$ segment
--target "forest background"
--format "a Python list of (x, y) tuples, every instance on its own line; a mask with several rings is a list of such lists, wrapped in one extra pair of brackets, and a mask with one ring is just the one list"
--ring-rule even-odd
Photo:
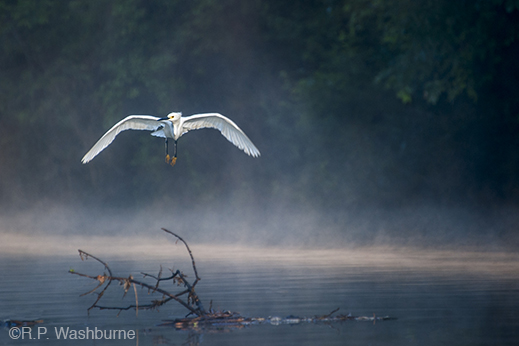
[[(270, 0), (116, 1), (0, 0), (0, 200), (4, 229), (34, 232), (34, 225), (60, 232), (106, 232), (123, 226), (99, 221), (105, 213), (133, 219), (146, 215), (164, 227), (164, 214), (177, 224), (219, 237), (271, 243), (282, 240), (316, 244), (341, 239), (340, 243), (424, 242), (428, 244), (493, 244), (516, 247), (519, 243), (517, 228), (519, 199), (519, 0), (391, 0), (318, 0), (286, 1)], [(185, 114), (219, 112), (233, 119), (249, 136), (263, 154), (258, 160), (246, 156), (213, 130), (202, 130), (185, 135), (179, 142), (179, 160), (173, 168), (164, 163), (163, 141), (139, 131), (121, 134), (113, 144), (86, 166), (79, 163), (82, 156), (108, 128), (130, 113), (164, 116), (174, 110)], [(63, 223), (69, 217), (79, 221)]]

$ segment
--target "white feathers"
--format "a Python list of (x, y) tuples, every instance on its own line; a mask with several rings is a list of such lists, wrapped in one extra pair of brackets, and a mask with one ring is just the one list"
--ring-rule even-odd
[(153, 131), (163, 126), (160, 122), (158, 117), (146, 115), (130, 115), (116, 124), (101, 137), (95, 144), (85, 155), (82, 159), (82, 163), (84, 164), (90, 161), (109, 145), (120, 132), (127, 130), (148, 130)]
[(83, 164), (89, 162), (110, 144), (120, 132), (127, 130), (143, 130), (154, 131), (150, 134), (154, 136), (166, 138), (173, 138), (175, 141), (188, 131), (203, 128), (214, 128), (219, 130), (225, 138), (247, 154), (253, 157), (261, 155), (259, 151), (241, 129), (232, 121), (226, 117), (218, 113), (214, 113), (198, 114), (187, 117), (181, 117), (181, 113), (170, 113), (166, 119), (148, 115), (131, 115), (125, 118), (116, 124), (102, 136), (90, 150), (85, 155), (81, 160)]
[(182, 130), (181, 135), (189, 131), (202, 128), (213, 128), (218, 129), (225, 138), (247, 154), (253, 157), (261, 156), (259, 151), (252, 142), (245, 134), (233, 121), (218, 113), (206, 113), (204, 114), (198, 114), (181, 118), (181, 126)]

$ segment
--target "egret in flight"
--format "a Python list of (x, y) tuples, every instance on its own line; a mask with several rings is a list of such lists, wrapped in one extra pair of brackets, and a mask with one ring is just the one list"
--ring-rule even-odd
[[(240, 128), (230, 119), (218, 113), (211, 113), (197, 114), (183, 118), (181, 112), (172, 112), (166, 117), (161, 118), (149, 115), (131, 115), (125, 118), (116, 124), (101, 137), (82, 159), (82, 163), (85, 164), (89, 162), (110, 144), (120, 132), (127, 130), (144, 130), (153, 131), (150, 135), (165, 138), (165, 160), (173, 166), (176, 162), (177, 158), (177, 140), (188, 131), (203, 128), (213, 128), (218, 129), (225, 138), (247, 154), (253, 157), (260, 156), (260, 152)], [(174, 139), (174, 152), (171, 158), (168, 152), (168, 138)]]

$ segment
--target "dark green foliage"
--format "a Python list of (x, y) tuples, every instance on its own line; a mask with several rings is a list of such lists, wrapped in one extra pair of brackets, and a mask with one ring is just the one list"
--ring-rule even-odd
[[(519, 1), (306, 0), (297, 2), (265, 0), (127, 1), (3, 0), (0, 4), (0, 182), (2, 202), (22, 205), (38, 199), (69, 201), (89, 200), (126, 204), (156, 201), (211, 202), (227, 197), (240, 202), (267, 203), (284, 199), (290, 204), (316, 204), (340, 208), (361, 203), (391, 203), (422, 198), (445, 199), (488, 197), (510, 200), (518, 197), (518, 156), (519, 105), (517, 100), (519, 13)], [(79, 162), (83, 154), (114, 123), (130, 113), (163, 115), (178, 110), (189, 113), (218, 111), (229, 116), (242, 127), (264, 154), (259, 160), (250, 160), (213, 132), (187, 134), (179, 143), (179, 161), (175, 169), (163, 164), (163, 142), (144, 133), (126, 133), (86, 167)]]
[[(516, 62), (519, 56), (519, 1), (382, 1), (372, 0), (328, 1), (309, 1), (299, 2), (271, 2), (267, 18), (270, 38), (278, 43), (277, 48), (287, 60), (284, 75), (297, 104), (304, 104), (308, 123), (315, 125), (316, 121), (330, 131), (320, 129), (318, 139), (329, 152), (338, 151), (337, 155), (327, 157), (326, 165), (340, 165), (340, 161), (349, 161), (331, 174), (350, 171), (347, 178), (358, 177), (370, 202), (378, 198), (398, 199), (416, 197), (452, 198), (460, 194), (472, 199), (475, 195), (510, 197), (517, 193), (517, 181), (513, 177), (519, 166), (517, 133), (519, 129), (519, 104), (516, 98), (519, 69)], [(396, 106), (378, 86), (389, 89), (406, 107)]]

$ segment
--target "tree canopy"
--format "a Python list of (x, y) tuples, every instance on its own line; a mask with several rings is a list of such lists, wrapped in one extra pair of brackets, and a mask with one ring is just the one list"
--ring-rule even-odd
[[(143, 203), (155, 198), (167, 200), (170, 190), (185, 201), (210, 201), (220, 196), (266, 203), (285, 198), (291, 203), (316, 203), (337, 208), (362, 203), (395, 204), (422, 198), (515, 201), (519, 198), (519, 139), (518, 68), (519, 0), (486, 0), (458, 1), (436, 0), (307, 0), (294, 2), (269, 0), (119, 1), (4, 0), (0, 2), (0, 182), (2, 203), (22, 205), (39, 198), (72, 201), (79, 199), (103, 200), (113, 203)], [(82, 167), (80, 158), (106, 129), (128, 114), (164, 114), (178, 110), (186, 114), (216, 111), (227, 115), (239, 124), (263, 152), (261, 161), (249, 161), (215, 134), (189, 134), (180, 144), (179, 162), (172, 180), (171, 168), (162, 164), (162, 142), (140, 134), (127, 134), (93, 163)], [(175, 188), (174, 180), (183, 181), (182, 188)], [(163, 181), (172, 181), (166, 190)]]

